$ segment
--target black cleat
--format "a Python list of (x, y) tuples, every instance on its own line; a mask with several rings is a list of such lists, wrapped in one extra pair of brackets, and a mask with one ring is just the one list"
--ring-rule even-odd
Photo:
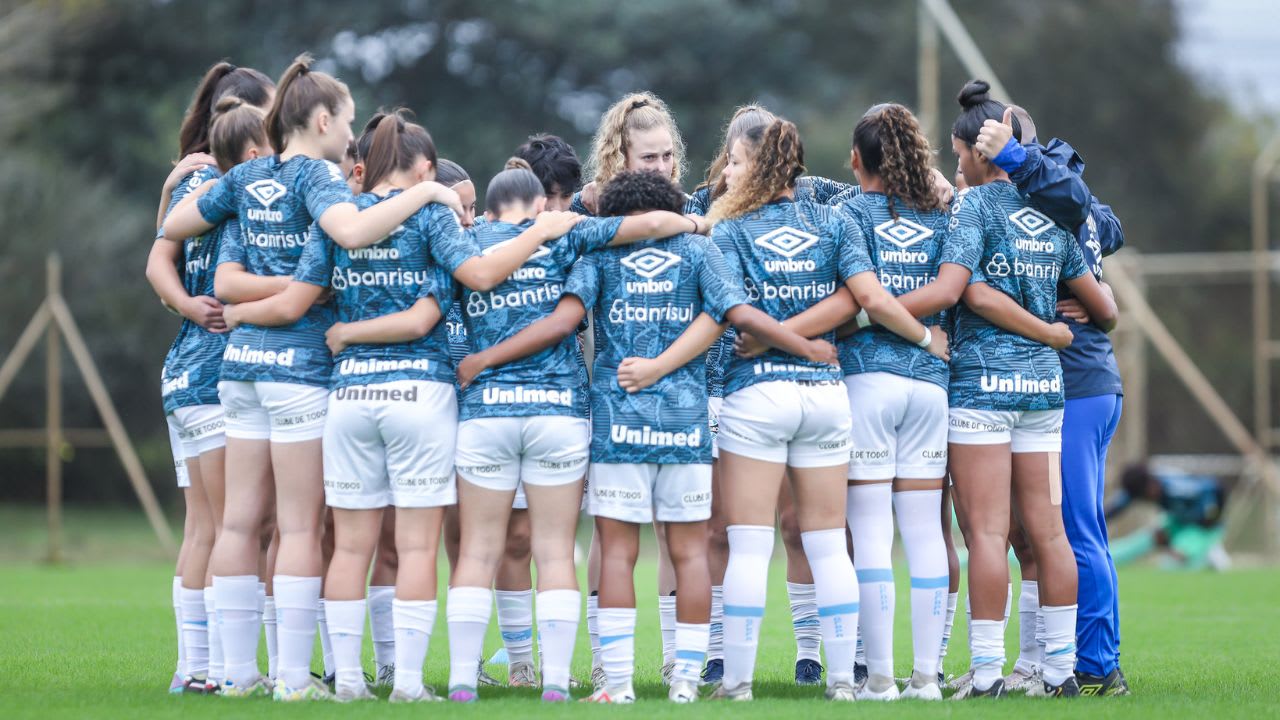
[(1082, 693), (1081, 688), (1078, 683), (1075, 676), (1070, 676), (1059, 685), (1051, 685), (1047, 682), (1043, 682), (1044, 692), (1044, 696), (1052, 698), (1059, 697), (1079, 697)]
[(1003, 678), (998, 678), (986, 691), (980, 690), (974, 685), (966, 699), (983, 698), (983, 697), (998, 698), (1006, 697), (1007, 695)]
[(809, 686), (821, 684), (824, 670), (823, 666), (817, 661), (810, 659), (802, 659), (797, 661), (795, 668), (795, 684), (801, 686)]
[(723, 659), (712, 659), (707, 661), (706, 665), (701, 675), (701, 683), (704, 685), (710, 685), (718, 683), (723, 679)]
[(1130, 694), (1130, 689), (1121, 669), (1117, 666), (1111, 673), (1104, 677), (1084, 673), (1077, 671), (1075, 675), (1080, 695), (1085, 696), (1125, 696)]
[(865, 684), (869, 676), (868, 666), (865, 664), (855, 663), (854, 668), (854, 686), (859, 688), (864, 684)]

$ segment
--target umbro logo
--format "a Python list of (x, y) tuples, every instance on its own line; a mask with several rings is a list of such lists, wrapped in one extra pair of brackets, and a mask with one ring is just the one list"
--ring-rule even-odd
[(287, 188), (274, 179), (269, 178), (256, 181), (246, 186), (245, 189), (248, 193), (262, 204), (264, 208), (270, 208), (274, 203), (287, 194)]
[(649, 247), (632, 253), (621, 260), (621, 264), (645, 279), (651, 279), (664, 273), (681, 262), (680, 256), (661, 249)]
[(812, 234), (786, 226), (776, 229), (755, 239), (755, 244), (789, 259), (806, 250), (818, 242), (819, 238)]
[(1049, 230), (1054, 224), (1050, 218), (1030, 207), (1026, 207), (1008, 216), (1009, 220), (1019, 228), (1033, 238)]
[[(493, 245), (482, 250), (482, 255), (489, 255), (515, 241), (516, 238), (512, 238)], [(528, 260), (532, 260), (545, 257), (551, 253), (550, 249), (545, 245), (541, 245), (529, 256)]]
[(875, 233), (880, 237), (903, 249), (919, 243), (933, 236), (933, 231), (905, 218), (894, 220), (887, 221), (875, 227)]

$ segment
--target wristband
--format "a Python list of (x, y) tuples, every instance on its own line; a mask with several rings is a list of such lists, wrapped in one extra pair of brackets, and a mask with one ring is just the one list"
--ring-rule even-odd
[(858, 328), (861, 329), (866, 328), (873, 323), (864, 307), (857, 313), (855, 320)]
[(923, 338), (915, 344), (919, 347), (923, 349), (928, 349), (932, 341), (932, 334), (930, 328), (926, 326), (925, 328), (926, 332)]
[(1000, 152), (991, 162), (1007, 173), (1011, 173), (1019, 169), (1026, 160), (1027, 156), (1026, 150), (1016, 139), (1011, 137), (1007, 142)]

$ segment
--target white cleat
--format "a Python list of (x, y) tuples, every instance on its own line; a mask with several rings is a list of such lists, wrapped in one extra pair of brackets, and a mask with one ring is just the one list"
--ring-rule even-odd
[(948, 687), (956, 692), (950, 697), (953, 700), (964, 700), (973, 692), (973, 671), (969, 670), (963, 674), (954, 678), (948, 683)]
[(1034, 668), (1029, 672), (1019, 667), (1015, 666), (1014, 670), (1004, 678), (1005, 688), (1007, 693), (1027, 693), (1033, 688), (1042, 685), (1038, 668)]
[(613, 688), (603, 687), (597, 690), (590, 696), (581, 700), (580, 702), (609, 704), (633, 704), (636, 699), (635, 692), (631, 683), (625, 685)]
[(900, 694), (897, 684), (892, 677), (876, 675), (870, 675), (867, 680), (857, 691), (857, 699), (873, 701), (893, 701), (898, 699)]
[(942, 691), (935, 677), (928, 677), (914, 672), (899, 696), (903, 699), (910, 699), (930, 701), (939, 701), (943, 699)]
[(853, 702), (861, 697), (860, 693), (851, 682), (843, 681), (837, 681), (826, 687), (825, 696), (828, 700), (835, 702)]
[(698, 685), (697, 681), (682, 680), (676, 679), (671, 684), (668, 697), (671, 702), (680, 704), (684, 704), (696, 702), (699, 698)]
[(343, 703), (362, 701), (370, 701), (378, 699), (370, 690), (367, 684), (361, 683), (355, 686), (350, 686), (338, 684), (334, 693), (333, 699), (338, 702)]
[(709, 697), (713, 700), (723, 700), (744, 702), (753, 700), (752, 690), (750, 682), (745, 682), (734, 688), (728, 688), (722, 683), (717, 684)]
[(427, 686), (423, 686), (420, 690), (418, 694), (414, 695), (398, 689), (393, 690), (389, 698), (389, 702), (394, 703), (443, 702), (445, 699), (436, 695), (433, 689)]
[(538, 676), (532, 663), (525, 661), (514, 661), (509, 666), (507, 686), (515, 688), (528, 688), (537, 687), (539, 682)]

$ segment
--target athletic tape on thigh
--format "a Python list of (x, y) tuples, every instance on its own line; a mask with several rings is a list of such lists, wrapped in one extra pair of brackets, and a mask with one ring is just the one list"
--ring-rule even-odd
[(1059, 453), (1052, 453), (1047, 453), (1049, 468), (1049, 493), (1051, 504), (1055, 506), (1060, 506), (1062, 502), (1061, 458)]

